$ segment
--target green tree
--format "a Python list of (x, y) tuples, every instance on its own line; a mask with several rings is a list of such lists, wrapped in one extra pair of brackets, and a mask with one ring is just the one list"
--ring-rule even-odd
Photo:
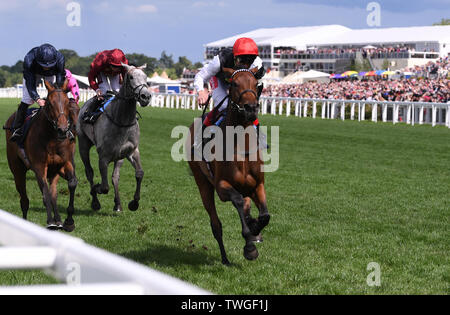
[(159, 60), (159, 67), (162, 68), (168, 69), (173, 67), (174, 66), (173, 55), (166, 55), (168, 54), (164, 51), (163, 51)]
[(434, 23), (433, 24), (434, 26), (443, 25), (450, 25), (450, 19), (448, 19), (442, 18), (440, 22)]

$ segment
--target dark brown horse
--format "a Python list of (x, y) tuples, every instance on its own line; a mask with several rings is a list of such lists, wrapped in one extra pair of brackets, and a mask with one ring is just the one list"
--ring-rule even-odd
[[(216, 191), (221, 201), (231, 201), (237, 210), (239, 215), (242, 227), (242, 234), (245, 240), (244, 257), (249, 260), (258, 258), (258, 252), (254, 242), (262, 240), (260, 234), (261, 230), (269, 223), (270, 216), (267, 207), (264, 183), (263, 162), (261, 158), (261, 152), (258, 148), (256, 136), (252, 138), (249, 133), (245, 135), (245, 145), (239, 147), (239, 141), (234, 141), (235, 135), (227, 137), (227, 128), (234, 128), (240, 126), (256, 133), (253, 122), (257, 117), (259, 107), (257, 93), (257, 80), (254, 75), (258, 69), (248, 70), (244, 69), (238, 70), (223, 68), (224, 73), (231, 81), (229, 93), (229, 103), (226, 114), (225, 123), (220, 126), (223, 137), (223, 143), (222, 152), (229, 151), (226, 147), (232, 139), (232, 159), (227, 159), (225, 155), (223, 160), (215, 159), (208, 164), (203, 160), (195, 159), (195, 153), (190, 144), (194, 142), (194, 126), (190, 126), (190, 137), (186, 144), (186, 152), (190, 152), (188, 157), (189, 165), (192, 171), (204, 205), (209, 215), (213, 234), (217, 241), (220, 249), (223, 264), (229, 265), (222, 238), (222, 226), (216, 211), (214, 196)], [(255, 203), (259, 211), (258, 219), (252, 218), (250, 214), (251, 200)], [(255, 152), (256, 158), (251, 159), (251, 151)], [(219, 147), (214, 149), (217, 153)]]
[[(16, 143), (9, 140), (11, 136), (11, 126), (14, 120), (15, 113), (9, 118), (6, 124), (7, 157), (10, 169), (14, 176), (17, 191), (20, 195), (20, 202), (23, 218), (27, 220), (27, 214), (29, 207), (29, 201), (26, 190), (26, 172), (30, 169), (34, 172), (40, 189), (43, 195), (43, 202), (47, 211), (47, 229), (64, 229), (69, 232), (76, 228), (72, 217), (74, 212), (74, 196), (77, 183), (75, 172), (74, 155), (75, 155), (74, 126), (77, 122), (79, 109), (75, 103), (70, 102), (67, 96), (67, 79), (62, 88), (55, 88), (50, 82), (45, 82), (48, 93), (46, 104), (39, 111), (30, 127), (22, 149)], [(69, 204), (67, 210), (68, 216), (63, 225), (57, 208), (57, 184), (60, 176), (67, 180), (70, 194)]]

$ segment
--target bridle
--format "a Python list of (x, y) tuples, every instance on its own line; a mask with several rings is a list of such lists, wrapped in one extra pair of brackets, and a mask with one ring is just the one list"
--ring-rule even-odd
[[(70, 119), (70, 117), (65, 114), (62, 107), (60, 105), (59, 112), (59, 113), (56, 119), (52, 120), (49, 116), (46, 109), (44, 107), (43, 111), (44, 115), (46, 118), (50, 123), (52, 127), (55, 131), (58, 131), (58, 121), (61, 116), (65, 117), (67, 121), (67, 128), (64, 130), (62, 130), (65, 135), (64, 139), (68, 137), (68, 135), (67, 135), (71, 128), (72, 122)], [(47, 94), (46, 105), (45, 107), (49, 106), (53, 106), (53, 105), (49, 100), (49, 96), (55, 92), (65, 92), (61, 89), (55, 89)]]
[[(131, 85), (129, 77), (128, 77), (131, 71), (135, 70), (136, 69), (131, 69), (126, 72), (127, 80), (125, 81), (126, 87), (125, 92), (125, 96), (116, 96), (117, 98), (121, 98), (127, 100), (135, 99), (133, 100), (138, 101), (139, 101), (141, 97), (141, 93), (144, 88), (148, 90), (148, 86), (146, 82), (137, 86), (133, 88)], [(132, 91), (131, 92), (131, 96), (127, 96), (127, 94), (129, 87)], [(138, 92), (135, 91), (139, 90), (138, 91)]]
[[(242, 98), (243, 95), (247, 93), (253, 93), (258, 100), (258, 96), (256, 91), (251, 89), (246, 89), (239, 94), (238, 101), (234, 102), (230, 96), (230, 104), (232, 107), (232, 109), (236, 110), (240, 114), (244, 114), (246, 109), (244, 109), (246, 108), (241, 106), (240, 102)], [(231, 82), (232, 81), (234, 76), (239, 73), (243, 72), (247, 72), (251, 74), (252, 74), (252, 76), (256, 78), (254, 73), (251, 70), (247, 69), (241, 69), (234, 71), (230, 78)], [(229, 91), (229, 95), (232, 95), (232, 91), (233, 85), (231, 85)]]

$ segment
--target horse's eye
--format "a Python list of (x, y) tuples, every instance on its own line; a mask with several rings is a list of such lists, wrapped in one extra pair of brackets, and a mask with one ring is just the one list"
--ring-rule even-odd
[(134, 79), (133, 76), (130, 76), (130, 80), (133, 80)]

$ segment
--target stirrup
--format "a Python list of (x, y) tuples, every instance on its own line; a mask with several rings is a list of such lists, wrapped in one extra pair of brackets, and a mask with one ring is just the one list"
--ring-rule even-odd
[(14, 129), (12, 136), (10, 137), (10, 141), (12, 142), (16, 142), (22, 138), (23, 136), (22, 132), (21, 127)]

